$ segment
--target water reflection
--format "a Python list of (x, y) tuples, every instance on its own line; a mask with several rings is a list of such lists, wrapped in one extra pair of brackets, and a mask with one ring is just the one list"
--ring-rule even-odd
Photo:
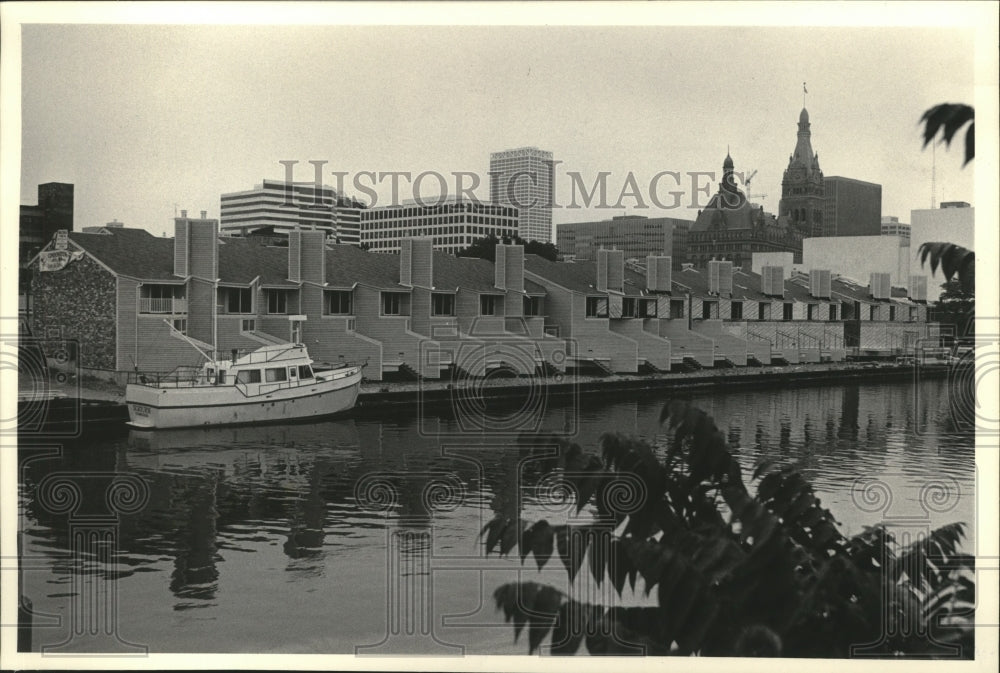
[[(334, 619), (367, 623), (355, 611), (377, 612), (384, 603), (376, 580), (386, 567), (387, 534), (397, 533), (398, 567), (419, 575), (430, 573), (429, 564), (441, 557), (482, 560), (475, 536), (491, 516), (549, 515), (551, 493), (539, 495), (552, 447), (518, 447), (512, 440), (459, 435), (454, 418), (444, 409), (429, 418), (440, 434), (420, 433), (428, 425), (411, 411), (399, 411), (382, 420), (360, 417), (316, 424), (130, 433), (127, 438), (69, 446), (59, 455), (22, 459), (22, 523), (31, 552), (48, 560), (49, 577), (31, 589), (36, 603), (65, 603), (65, 579), (72, 574), (114, 568), (119, 581), (128, 580), (140, 613), (166, 589), (172, 611), (198, 609), (199, 614), (226, 615), (215, 647), (224, 651), (242, 648), (226, 634), (289, 604), (300, 610), (324, 610)], [(949, 405), (946, 380), (918, 383), (836, 386), (696, 395), (693, 401), (713, 414), (747, 469), (764, 459), (796, 463), (849, 533), (892, 516), (925, 517), (931, 526), (958, 520), (973, 522), (974, 472), (973, 437), (948, 433)], [(542, 423), (547, 430), (578, 429), (570, 439), (594, 450), (601, 432), (629, 431), (655, 441), (659, 437), (658, 416), (664, 400), (647, 394), (610, 403), (599, 398), (552, 405)], [(116, 564), (93, 549), (85, 553), (86, 566), (67, 558), (72, 521), (93, 514), (113, 515), (117, 533)], [(139, 511), (116, 514), (101, 510), (109, 479), (136, 474), (148, 485), (148, 501)], [(864, 476), (879, 476), (894, 493), (891, 511), (860, 511), (851, 495)], [(79, 486), (79, 504), (69, 512), (39, 498), (38, 485), (54, 474), (64, 474)], [(150, 616), (147, 623), (154, 650), (195, 650), (200, 634), (171, 630)], [(927, 485), (942, 476), (952, 479), (952, 505), (927, 507)], [(328, 629), (307, 620), (289, 627), (297, 638), (329, 638)], [(459, 593), (470, 589), (439, 581), (438, 591)], [(236, 587), (257, 595), (246, 599)]]

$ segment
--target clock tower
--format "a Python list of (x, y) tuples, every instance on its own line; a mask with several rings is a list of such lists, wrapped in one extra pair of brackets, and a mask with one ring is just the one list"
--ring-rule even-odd
[(799, 116), (797, 142), (782, 179), (782, 195), (779, 205), (779, 219), (806, 236), (823, 236), (824, 183), (823, 174), (819, 166), (818, 153), (814, 153), (811, 144), (811, 135), (808, 111), (804, 107)]

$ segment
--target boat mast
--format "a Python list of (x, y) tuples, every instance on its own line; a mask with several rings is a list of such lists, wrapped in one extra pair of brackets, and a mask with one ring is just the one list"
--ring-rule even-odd
[(167, 324), (171, 331), (171, 333), (177, 335), (188, 343), (193, 347), (209, 362), (216, 362), (215, 358), (210, 356), (203, 350), (190, 338), (186, 334), (175, 328), (173, 324), (168, 320), (164, 318), (163, 322)]

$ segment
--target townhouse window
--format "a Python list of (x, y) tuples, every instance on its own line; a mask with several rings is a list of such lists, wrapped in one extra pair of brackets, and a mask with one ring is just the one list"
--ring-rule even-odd
[(252, 305), (252, 294), (250, 288), (219, 288), (218, 292), (219, 296), (218, 304), (220, 312), (228, 314), (248, 314), (253, 312)]
[(331, 315), (351, 315), (353, 311), (352, 291), (327, 291), (325, 295), (326, 299), (326, 314)]
[(621, 316), (624, 318), (632, 318), (637, 316), (636, 300), (633, 298), (623, 298)]
[(657, 317), (657, 303), (655, 299), (644, 299), (639, 301), (639, 311), (638, 318), (652, 318)]
[(831, 304), (829, 308), (829, 321), (838, 321), (838, 308), (836, 304)]
[(730, 310), (732, 320), (743, 320), (743, 302), (735, 301), (731, 303), (731, 312)]
[(405, 294), (396, 292), (382, 292), (382, 315), (389, 316), (408, 315), (408, 307)]
[(878, 319), (878, 307), (875, 305), (869, 305), (869, 320), (874, 321)]
[(143, 285), (140, 290), (139, 309), (140, 313), (186, 313), (185, 289), (184, 285)]
[(434, 293), (432, 296), (432, 316), (455, 316), (455, 297), (453, 294), (439, 293)]
[(703, 301), (702, 306), (702, 319), (714, 319), (718, 317), (718, 302), (714, 301)]
[(783, 321), (789, 321), (793, 319), (793, 303), (789, 302), (785, 302), (783, 305)]
[(586, 317), (595, 318), (607, 318), (609, 314), (608, 309), (608, 299), (605, 297), (586, 297)]
[(494, 295), (480, 295), (480, 316), (491, 316), (496, 315), (496, 303), (497, 297)]
[(187, 319), (174, 319), (172, 323), (173, 329), (183, 335), (186, 335), (187, 325)]
[(533, 317), (541, 315), (541, 297), (535, 296), (525, 296), (523, 299), (523, 313), (525, 317)]
[(758, 320), (770, 320), (770, 304), (766, 302), (762, 302), (758, 304)]
[(891, 305), (890, 304), (889, 311), (889, 320), (891, 321), (895, 321), (896, 319), (896, 307)]
[(807, 320), (811, 321), (817, 319), (818, 315), (818, 305), (814, 304), (807, 304)]
[(286, 290), (266, 290), (265, 292), (267, 299), (267, 314), (288, 314), (288, 308), (290, 291)]
[(250, 332), (255, 331), (256, 327), (255, 323), (255, 319), (245, 319), (241, 321), (241, 331), (246, 332)]
[(672, 299), (670, 302), (670, 319), (679, 319), (685, 317), (685, 301), (682, 299)]

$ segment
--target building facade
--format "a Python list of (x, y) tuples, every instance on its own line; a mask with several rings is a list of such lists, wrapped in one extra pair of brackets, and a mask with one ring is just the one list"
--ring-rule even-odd
[(919, 257), (920, 245), (931, 242), (944, 242), (956, 244), (971, 250), (975, 250), (975, 209), (965, 202), (942, 202), (937, 209), (917, 209), (911, 210), (910, 262), (913, 269), (931, 276), (928, 282), (928, 296), (931, 301), (936, 301), (942, 292), (941, 285), (946, 282), (940, 268), (932, 274), (928, 265), (922, 263)]
[(221, 195), (220, 219), (222, 233), (230, 235), (246, 235), (256, 230), (267, 229), (276, 235), (286, 235), (295, 228), (312, 228), (325, 231), (333, 242), (351, 245), (360, 245), (360, 230), (361, 214), (365, 207), (360, 201), (341, 194), (331, 187), (323, 185), (318, 187), (314, 182), (288, 182), (277, 180), (265, 180), (251, 190)]
[(526, 241), (553, 242), (552, 213), (554, 193), (554, 165), (552, 153), (532, 146), (490, 153), (490, 199), (493, 203), (510, 205), (518, 209), (519, 217), (518, 236)]
[(808, 238), (804, 240), (802, 266), (805, 271), (818, 268), (826, 269), (831, 268), (830, 260), (837, 260), (836, 269), (838, 274), (860, 281), (867, 280), (871, 273), (880, 272), (889, 273), (892, 285), (896, 287), (908, 288), (910, 284), (911, 264), (911, 254), (908, 239), (898, 235), (881, 235), (877, 236), (841, 236)]
[(824, 177), (819, 164), (818, 153), (814, 152), (811, 143), (811, 132), (808, 111), (803, 107), (799, 117), (797, 141), (782, 179), (782, 195), (779, 204), (779, 219), (805, 236), (823, 236), (824, 226)]
[(837, 176), (824, 177), (824, 191), (823, 236), (878, 236), (881, 232), (882, 187), (878, 184)]
[(882, 235), (893, 236), (898, 236), (905, 240), (908, 246), (911, 234), (911, 228), (909, 224), (899, 222), (898, 216), (882, 216), (881, 221), (881, 231)]
[(687, 252), (683, 260), (699, 268), (705, 268), (710, 260), (730, 260), (737, 266), (750, 265), (754, 252), (792, 252), (799, 262), (802, 250), (802, 233), (796, 228), (764, 211), (762, 206), (750, 203), (736, 185), (734, 177), (734, 163), (728, 153), (723, 165), (723, 178), (717, 194), (713, 195), (705, 209), (700, 211), (687, 236)]
[(362, 210), (361, 242), (365, 248), (375, 252), (400, 253), (404, 239), (419, 237), (429, 237), (435, 250), (454, 253), (468, 246), (473, 240), (487, 236), (492, 236), (498, 239), (511, 238), (519, 233), (519, 214), (517, 208), (506, 205), (453, 198), (434, 205), (423, 205), (413, 202)]
[(602, 248), (613, 248), (623, 251), (626, 259), (635, 258), (644, 258), (650, 255), (665, 255), (676, 261), (677, 266), (686, 255), (688, 229), (693, 225), (693, 221), (666, 217), (654, 218), (632, 215), (614, 217), (610, 220), (556, 224), (556, 243), (560, 255), (582, 260), (596, 259), (597, 251)]
[(52, 182), (38, 185), (37, 190), (37, 205), (20, 205), (19, 240), (19, 264), (24, 265), (45, 245), (49, 242), (57, 230), (74, 231), (74, 184)]

